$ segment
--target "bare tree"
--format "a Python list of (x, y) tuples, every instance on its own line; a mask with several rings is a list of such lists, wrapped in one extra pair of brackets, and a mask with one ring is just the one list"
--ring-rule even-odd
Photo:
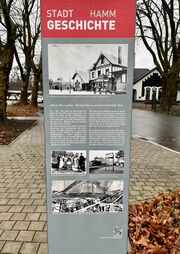
[[(20, 71), (22, 80), (21, 89), (21, 104), (27, 104), (28, 90), (29, 83), (31, 72), (33, 72), (32, 60), (35, 56), (37, 52), (36, 48), (38, 44), (40, 37), (40, 8), (39, 1), (37, 0), (18, 0), (18, 6), (16, 11), (17, 13), (17, 17), (16, 21), (19, 25), (19, 27), (18, 31), (20, 35), (17, 42), (15, 55)], [(22, 52), (24, 57), (21, 57), (21, 52)], [(39, 55), (40, 53), (40, 49), (38, 53)], [(18, 18), (21, 17), (20, 19)]]
[(9, 83), (9, 76), (12, 66), (15, 48), (15, 43), (17, 32), (17, 27), (11, 18), (11, 12), (12, 8), (13, 0), (1, 0), (0, 3), (0, 58), (0, 110), (0, 121), (2, 121), (6, 119), (6, 109), (7, 103), (6, 101)]
[(33, 72), (33, 79), (32, 92), (32, 96), (31, 105), (35, 107), (37, 106), (37, 99), (39, 87), (39, 85), (42, 81), (42, 53), (39, 60), (40, 61), (36, 64), (34, 61), (34, 57), (32, 55), (31, 59), (31, 63)]
[(138, 0), (137, 3), (137, 22), (136, 22), (138, 30), (137, 36), (141, 38), (144, 44), (151, 54), (153, 58), (154, 63), (162, 77), (162, 94), (161, 105), (164, 110), (171, 108), (173, 102), (176, 101), (179, 80), (180, 68), (180, 8), (180, 0)]

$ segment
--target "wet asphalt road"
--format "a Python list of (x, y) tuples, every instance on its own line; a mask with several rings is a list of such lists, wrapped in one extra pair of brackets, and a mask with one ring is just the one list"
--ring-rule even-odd
[(135, 137), (140, 137), (140, 138), (149, 140), (157, 143), (166, 147), (177, 151), (180, 152), (180, 117), (177, 117), (164, 114), (147, 111), (143, 110), (133, 109), (132, 118), (132, 136)]

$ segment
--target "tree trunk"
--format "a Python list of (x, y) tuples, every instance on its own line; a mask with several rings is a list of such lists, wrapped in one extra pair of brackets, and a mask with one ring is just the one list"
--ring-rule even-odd
[(0, 121), (4, 121), (6, 118), (6, 112), (7, 100), (6, 100), (8, 88), (8, 76), (3, 74), (5, 73), (4, 72), (0, 66)]
[(164, 111), (168, 111), (168, 113), (169, 113), (171, 109), (173, 104), (176, 103), (177, 93), (177, 85), (178, 87), (177, 80), (177, 73), (172, 73), (172, 74), (168, 76), (169, 77), (163, 79), (162, 95), (161, 102), (161, 107), (163, 110)]
[[(18, 65), (20, 71), (21, 79), (21, 84), (20, 88), (21, 92), (20, 102), (23, 106), (24, 105), (28, 104), (28, 89), (29, 81), (31, 70), (31, 66), (27, 60), (27, 58), (25, 61), (25, 67), (23, 68), (23, 67), (18, 54), (17, 49), (15, 49), (15, 53), (16, 61)], [(25, 53), (25, 57), (26, 59), (28, 54), (28, 53), (31, 54), (28, 52), (24, 52)], [(25, 71), (24, 69), (25, 68)]]
[(39, 83), (39, 75), (34, 74), (34, 78), (32, 90), (32, 98), (31, 105), (35, 107), (39, 106), (38, 105), (37, 100), (38, 93)]
[(3, 46), (1, 44), (0, 51), (1, 58), (0, 63), (0, 121), (4, 121), (6, 118), (7, 97), (8, 90), (9, 86), (9, 75), (11, 70), (13, 59), (14, 52), (14, 48), (9, 45)]
[(28, 104), (28, 91), (29, 79), (29, 75), (25, 75), (22, 81), (21, 88), (21, 95), (20, 102), (23, 106), (24, 105)]

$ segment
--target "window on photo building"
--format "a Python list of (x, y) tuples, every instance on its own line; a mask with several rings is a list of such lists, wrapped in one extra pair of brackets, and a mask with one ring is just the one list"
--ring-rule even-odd
[(106, 69), (106, 75), (109, 75), (109, 69)]
[(126, 74), (122, 74), (122, 83), (126, 83)]

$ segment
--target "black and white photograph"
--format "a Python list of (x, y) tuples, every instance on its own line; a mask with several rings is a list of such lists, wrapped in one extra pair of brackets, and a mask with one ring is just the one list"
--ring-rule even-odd
[(103, 180), (93, 181), (78, 180), (76, 181), (68, 181), (56, 180), (52, 182), (52, 212), (57, 214), (66, 213), (118, 213), (122, 212), (123, 208), (123, 181), (115, 180), (101, 181)]
[(116, 150), (111, 151), (105, 150), (92, 150), (94, 151), (89, 151), (89, 173), (92, 174), (122, 174), (124, 171), (124, 152), (123, 150), (119, 150), (115, 151)]
[(74, 151), (69, 150), (67, 151), (60, 150), (62, 151), (52, 151), (51, 156), (51, 173), (54, 174), (65, 174), (80, 173), (85, 174), (86, 172), (86, 151), (72, 150)]
[(127, 76), (128, 54), (128, 44), (48, 44), (48, 60), (49, 82), (49, 95), (113, 95), (126, 94), (127, 88)]

